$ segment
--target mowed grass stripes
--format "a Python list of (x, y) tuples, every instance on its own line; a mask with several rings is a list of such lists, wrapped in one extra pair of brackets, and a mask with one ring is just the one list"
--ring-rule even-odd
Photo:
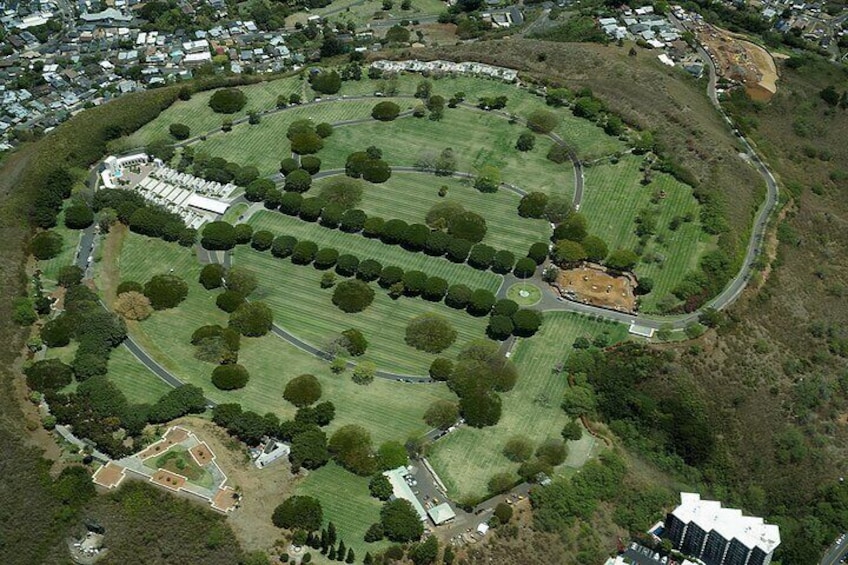
[(338, 539), (343, 540), (346, 546), (353, 548), (357, 562), (361, 562), (366, 552), (375, 553), (391, 544), (387, 541), (368, 543), (364, 542), (364, 535), (371, 524), (379, 522), (382, 503), (370, 495), (368, 487), (368, 478), (355, 476), (332, 462), (322, 468), (309, 472), (307, 477), (296, 485), (295, 494), (311, 496), (321, 501), (325, 526), (332, 520), (337, 532)]
[(445, 110), (444, 118), (440, 121), (410, 118), (400, 119), (390, 122), (374, 122), (337, 129), (319, 153), (325, 169), (343, 168), (348, 155), (374, 144), (383, 151), (383, 157), (391, 166), (414, 166), (424, 154), (437, 155), (446, 148), (451, 148), (456, 157), (458, 171), (474, 174), (487, 164), (500, 168), (503, 181), (520, 187), (527, 191), (539, 191), (571, 199), (574, 191), (574, 176), (571, 163), (555, 164), (545, 158), (553, 141), (538, 135), (535, 148), (527, 153), (514, 149), (518, 136), (527, 129), (519, 124), (511, 124), (505, 118), (475, 110), (460, 107)]
[[(633, 249), (638, 243), (635, 219), (643, 209), (649, 209), (656, 219), (656, 234), (646, 247), (644, 257), (660, 257), (661, 261), (642, 261), (636, 267), (636, 274), (654, 279), (654, 291), (642, 298), (642, 311), (655, 313), (657, 301), (671, 291), (687, 273), (696, 268), (703, 253), (715, 244), (715, 238), (706, 235), (701, 229), (699, 221), (699, 207), (690, 187), (665, 174), (653, 173), (652, 182), (646, 186), (641, 185), (642, 173), (638, 170), (642, 159), (636, 156), (625, 156), (616, 164), (602, 164), (586, 169), (586, 189), (581, 210), (588, 218), (590, 231), (607, 241), (611, 249), (622, 248)], [(694, 220), (681, 223), (676, 231), (669, 230), (669, 225), (673, 218), (682, 217), (689, 213)], [(654, 204), (650, 199), (661, 190), (666, 194)]]
[[(212, 135), (206, 140), (194, 144), (195, 151), (208, 153), (213, 156), (218, 156), (245, 166), (254, 164), (264, 176), (276, 173), (279, 169), (281, 160), (291, 156), (291, 145), (286, 136), (289, 125), (296, 120), (310, 119), (316, 124), (324, 122), (333, 124), (350, 120), (371, 119), (371, 112), (376, 100), (338, 100), (322, 102), (305, 106), (297, 106), (263, 117), (260, 123), (254, 125), (243, 123), (235, 126), (231, 132)], [(411, 104), (410, 100), (397, 100), (402, 109)], [(332, 136), (325, 141), (325, 145), (330, 142)]]
[[(218, 291), (206, 291), (196, 282), (200, 267), (191, 252), (176, 245), (130, 233), (126, 237), (121, 255), (122, 278), (143, 281), (170, 268), (189, 283), (189, 296), (177, 308), (156, 312), (143, 323), (130, 323), (131, 334), (152, 357), (183, 381), (202, 387), (206, 395), (217, 402), (236, 402), (259, 413), (273, 412), (284, 418), (293, 417), (295, 408), (281, 397), (289, 379), (305, 373), (315, 374), (323, 384), (323, 399), (334, 402), (337, 413), (330, 430), (349, 423), (359, 423), (371, 432), (375, 441), (404, 440), (411, 435), (419, 435), (427, 431), (422, 415), (432, 401), (442, 398), (455, 398), (444, 384), (414, 385), (377, 379), (368, 387), (352, 383), (349, 373), (334, 376), (326, 363), (270, 334), (259, 338), (242, 338), (239, 360), (249, 371), (251, 378), (244, 390), (224, 392), (211, 385), (210, 376), (214, 365), (197, 360), (189, 338), (197, 327), (210, 324), (226, 325), (228, 317), (214, 305)], [(121, 383), (119, 378), (116, 382), (132, 401), (138, 402), (150, 397), (153, 389), (134, 391), (128, 382)], [(277, 277), (256, 268), (262, 287), (276, 285)], [(294, 266), (289, 263), (290, 268), (310, 272), (314, 269)], [(120, 349), (115, 351), (119, 365), (124, 355)], [(296, 326), (288, 329), (299, 335), (302, 328)], [(318, 283), (314, 280), (313, 292), (321, 292)], [(325, 310), (342, 313), (330, 304)], [(302, 315), (308, 319), (313, 315), (305, 310)], [(375, 349), (382, 345), (372, 342)], [(129, 371), (127, 381), (133, 380)], [(363, 328), (371, 341), (367, 328)]]
[(215, 90), (195, 93), (188, 101), (178, 100), (156, 118), (128, 137), (117, 140), (118, 145), (127, 148), (142, 147), (153, 141), (162, 139), (173, 140), (168, 131), (171, 124), (178, 123), (188, 125), (192, 136), (201, 135), (222, 125), (224, 119), (230, 118), (234, 120), (246, 116), (249, 111), (265, 111), (274, 109), (278, 95), (288, 96), (293, 93), (301, 93), (302, 83), (296, 76), (273, 81), (237, 87), (247, 96), (247, 103), (241, 111), (233, 114), (217, 114), (207, 105)]
[[(611, 343), (625, 339), (627, 329), (619, 324), (599, 322), (574, 314), (559, 312), (545, 313), (543, 329), (531, 339), (521, 340), (512, 358), (518, 367), (520, 376), (514, 389), (508, 393), (502, 394), (503, 408), (501, 420), (496, 426), (480, 429), (463, 427), (436, 442), (430, 452), (430, 460), (447, 486), (452, 497), (470, 496), (477, 497), (486, 494), (488, 480), (496, 473), (506, 471), (515, 472), (519, 465), (509, 461), (501, 452), (508, 438), (517, 435), (527, 436), (536, 446), (548, 438), (561, 438), (561, 429), (571, 420), (560, 408), (561, 397), (567, 385), (566, 374), (556, 374), (552, 370), (556, 364), (565, 360), (573, 349), (572, 345), (577, 336), (591, 338), (608, 331)], [(563, 466), (583, 466), (587, 450), (584, 444), (591, 441), (584, 433), (584, 438), (577, 442), (569, 442), (569, 450), (583, 457), (570, 457)]]
[(375, 259), (384, 266), (395, 265), (405, 270), (421, 270), (429, 276), (438, 276), (444, 278), (450, 284), (467, 284), (471, 289), (483, 288), (495, 292), (500, 286), (502, 277), (489, 271), (481, 271), (464, 264), (456, 264), (445, 259), (408, 251), (398, 246), (387, 245), (378, 240), (367, 238), (359, 234), (351, 234), (328, 228), (277, 212), (262, 210), (250, 217), (249, 222), (256, 230), (263, 229), (278, 235), (290, 235), (300, 240), (309, 240), (314, 242), (320, 247), (333, 247), (341, 253), (349, 253), (357, 256), (360, 260)]
[(452, 357), (468, 342), (485, 337), (486, 318), (476, 318), (463, 311), (452, 309), (442, 303), (429, 302), (419, 298), (403, 297), (393, 301), (385, 291), (374, 284), (375, 294), (374, 302), (362, 312), (347, 314), (332, 304), (332, 289), (320, 289), (320, 281), (323, 273), (310, 266), (293, 265), (290, 260), (275, 258), (271, 255), (245, 248), (238, 250), (233, 263), (247, 268), (258, 274), (260, 286), (253, 296), (269, 304), (274, 312), (275, 323), (313, 345), (323, 348), (342, 331), (352, 327), (361, 330), (370, 344), (362, 359), (374, 361), (378, 368), (403, 374), (424, 376), (436, 355), (417, 350), (407, 345), (404, 340), (406, 326), (413, 317), (430, 312), (437, 313), (448, 319), (458, 333), (456, 343), (439, 355)]
[[(401, 219), (409, 223), (424, 223), (428, 211), (436, 204), (453, 201), (482, 216), (487, 222), (487, 232), (483, 242), (496, 248), (510, 250), (518, 257), (525, 256), (530, 246), (538, 241), (547, 242), (551, 231), (546, 221), (522, 218), (517, 211), (521, 196), (505, 189), (492, 194), (482, 193), (474, 188), (472, 180), (440, 177), (431, 174), (413, 173), (394, 173), (387, 182), (381, 184), (363, 183), (365, 189), (362, 201), (357, 207), (363, 210), (370, 216)], [(333, 178), (317, 181), (308, 195), (317, 195), (322, 186), (333, 182)], [(442, 186), (448, 186), (448, 195), (442, 198), (437, 194)]]

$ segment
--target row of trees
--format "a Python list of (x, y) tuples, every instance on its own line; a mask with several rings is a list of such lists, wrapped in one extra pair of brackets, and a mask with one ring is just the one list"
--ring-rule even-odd
[[(351, 254), (341, 254), (333, 248), (320, 249), (314, 242), (298, 240), (291, 236), (278, 236), (271, 241), (270, 248), (272, 255), (279, 258), (290, 258), (293, 263), (302, 265), (312, 264), (315, 268), (323, 270), (334, 268), (336, 273), (345, 277), (356, 277), (335, 285), (332, 302), (343, 311), (350, 313), (362, 311), (374, 301), (374, 291), (367, 283), (375, 281), (395, 298), (402, 296), (419, 296), (427, 300), (436, 302), (444, 300), (445, 304), (456, 309), (464, 309), (473, 316), (492, 315), (490, 335), (496, 339), (503, 339), (511, 334), (529, 337), (537, 331), (541, 324), (541, 314), (531, 310), (519, 310), (517, 304), (510, 300), (498, 301), (493, 293), (485, 289), (474, 290), (463, 284), (450, 285), (445, 279), (416, 270), (407, 271), (395, 266), (385, 266), (373, 259), (362, 260)], [(269, 239), (261, 231), (254, 234), (264, 240)], [(535, 270), (535, 263), (530, 259), (531, 266), (528, 276)], [(254, 248), (263, 250), (267, 249), (264, 244), (258, 248), (254, 241)], [(204, 231), (204, 242), (208, 234)], [(234, 229), (227, 223), (228, 229)]]
[[(282, 194), (266, 186), (264, 194), (266, 208), (277, 209), (288, 215), (297, 216), (306, 221), (315, 222), (328, 229), (339, 229), (347, 233), (359, 233), (365, 237), (377, 239), (388, 245), (399, 245), (410, 252), (421, 252), (434, 257), (443, 256), (456, 263), (467, 262), (470, 266), (482, 270), (490, 269), (499, 274), (514, 272), (520, 279), (532, 276), (534, 269), (546, 259), (548, 247), (546, 243), (538, 242), (530, 247), (527, 258), (517, 260), (511, 251), (499, 250), (480, 242), (487, 234), (487, 226), (484, 218), (453, 201), (440, 202), (433, 206), (426, 215), (426, 224), (409, 224), (403, 220), (368, 217), (364, 211), (353, 208), (361, 199), (363, 189), (361, 185), (348, 179), (339, 179), (324, 186), (317, 197), (306, 197), (293, 193)], [(209, 249), (228, 249), (235, 245), (236, 241), (230, 229), (215, 222), (205, 227), (202, 244)], [(207, 231), (227, 231), (226, 243), (217, 243), (207, 238)], [(226, 247), (207, 247), (207, 244), (230, 246)]]
[(178, 242), (184, 246), (194, 245), (197, 237), (197, 230), (187, 227), (180, 216), (159, 206), (148, 203), (140, 194), (134, 191), (118, 189), (100, 189), (94, 195), (92, 207), (100, 219), (101, 229), (108, 229), (112, 221), (119, 221), (129, 227), (131, 231), (151, 237), (161, 238), (166, 241)]

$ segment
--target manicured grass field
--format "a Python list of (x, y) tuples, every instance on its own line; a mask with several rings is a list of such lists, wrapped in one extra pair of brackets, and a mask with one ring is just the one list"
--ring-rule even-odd
[[(583, 336), (591, 338), (605, 331), (610, 333), (611, 343), (626, 338), (626, 329), (623, 325), (598, 322), (573, 314), (557, 312), (546, 314), (542, 330), (531, 339), (520, 341), (512, 357), (519, 369), (520, 377), (513, 391), (501, 395), (503, 400), (503, 412), (500, 422), (495, 426), (482, 429), (463, 427), (436, 442), (431, 450), (430, 461), (446, 484), (452, 497), (469, 496), (478, 497), (486, 494), (488, 480), (497, 472), (517, 470), (518, 464), (512, 463), (502, 455), (503, 446), (509, 438), (515, 435), (525, 435), (537, 445), (549, 438), (561, 438), (560, 432), (569, 419), (560, 407), (560, 400), (567, 385), (566, 374), (558, 375), (551, 370), (554, 366), (567, 358), (577, 337)], [(569, 442), (569, 450), (575, 454), (584, 453), (584, 457), (569, 457), (564, 466), (580, 467), (585, 461), (592, 440), (585, 434), (581, 442)]]
[(221, 219), (224, 221), (234, 224), (238, 223), (239, 217), (247, 211), (249, 207), (248, 203), (242, 202), (230, 207), (226, 212)]
[(215, 91), (205, 91), (194, 94), (190, 100), (186, 101), (179, 100), (160, 114), (157, 118), (126, 138), (117, 141), (116, 146), (128, 149), (142, 147), (154, 140), (163, 139), (173, 140), (167, 129), (173, 123), (181, 123), (189, 126), (192, 136), (199, 135), (220, 127), (225, 118), (237, 119), (254, 110), (261, 111), (269, 110), (275, 107), (277, 96), (281, 94), (288, 96), (293, 93), (302, 91), (302, 82), (299, 77), (289, 77), (273, 81), (238, 87), (247, 97), (247, 103), (242, 110), (234, 114), (229, 115), (214, 113), (208, 105), (209, 100)]
[[(321, 501), (325, 525), (332, 520), (339, 539), (344, 541), (347, 547), (352, 547), (358, 563), (364, 558), (366, 552), (374, 553), (388, 546), (389, 542), (364, 543), (364, 536), (369, 526), (379, 521), (382, 502), (370, 496), (367, 478), (357, 476), (332, 463), (310, 472), (308, 476), (296, 485), (295, 494), (311, 496)], [(312, 554), (319, 553), (312, 549)]]
[[(273, 335), (242, 339), (239, 360), (250, 372), (251, 379), (244, 389), (228, 392), (218, 391), (209, 380), (214, 365), (196, 360), (189, 336), (201, 325), (227, 323), (227, 315), (214, 306), (216, 291), (206, 291), (196, 281), (200, 267), (191, 251), (173, 244), (130, 233), (125, 236), (120, 263), (127, 266), (122, 279), (131, 278), (142, 281), (170, 266), (189, 283), (189, 296), (175, 309), (156, 312), (145, 322), (130, 324), (130, 333), (150, 355), (180, 379), (203, 388), (207, 396), (218, 402), (237, 402), (260, 413), (273, 412), (283, 417), (292, 417), (296, 409), (281, 397), (287, 381), (300, 374), (311, 373), (321, 380), (324, 392), (323, 399), (333, 401), (336, 406), (336, 417), (329, 429), (350, 423), (359, 423), (368, 429), (377, 443), (391, 439), (402, 441), (413, 435), (420, 435), (428, 430), (422, 416), (429, 404), (436, 399), (455, 398), (445, 385), (438, 384), (419, 386), (378, 379), (366, 387), (353, 383), (349, 372), (333, 376), (327, 363), (299, 350)], [(152, 391), (140, 388), (137, 397), (128, 383), (118, 384), (133, 402), (149, 401)], [(277, 272), (288, 263), (293, 276), (316, 273), (311, 267), (296, 267), (286, 261), (279, 261)], [(263, 286), (273, 284), (275, 277), (255, 269)], [(461, 313), (479, 327), (474, 337), (482, 334), (484, 322)], [(120, 347), (113, 354), (113, 362), (131, 354)], [(340, 312), (327, 301), (326, 311)], [(319, 312), (305, 310), (306, 319)], [(290, 328), (300, 336), (301, 327)], [(312, 288), (320, 292), (316, 278)]]
[[(606, 241), (611, 249), (622, 248), (633, 249), (638, 243), (635, 219), (641, 210), (648, 209), (654, 213), (657, 227), (656, 235), (646, 247), (646, 253), (663, 256), (663, 262), (640, 263), (636, 268), (637, 275), (651, 277), (655, 282), (654, 290), (642, 300), (642, 311), (655, 312), (657, 300), (669, 293), (689, 271), (695, 269), (703, 252), (714, 244), (714, 239), (703, 233), (698, 220), (699, 206), (690, 187), (665, 174), (654, 174), (652, 182), (646, 186), (641, 185), (642, 173), (638, 170), (642, 158), (635, 156), (625, 156), (616, 164), (602, 164), (586, 169), (586, 189), (581, 210), (588, 218), (590, 232), (598, 235)], [(669, 230), (669, 224), (675, 216), (683, 216), (689, 212), (695, 220), (683, 224), (675, 231)], [(663, 190), (667, 195), (655, 204), (651, 203), (652, 194)]]
[(132, 354), (127, 348), (120, 346), (112, 351), (109, 362), (107, 376), (132, 402), (141, 403), (154, 403), (163, 395), (172, 389), (137, 359)]
[(420, 298), (402, 298), (393, 301), (386, 291), (375, 285), (375, 301), (361, 313), (345, 314), (331, 303), (332, 289), (320, 289), (321, 272), (313, 268), (294, 265), (287, 259), (276, 259), (268, 253), (261, 253), (248, 249), (239, 249), (233, 262), (257, 273), (261, 285), (253, 296), (268, 303), (274, 312), (277, 324), (317, 347), (322, 347), (337, 336), (339, 332), (352, 327), (361, 330), (370, 344), (363, 358), (374, 362), (378, 368), (409, 375), (426, 375), (430, 364), (436, 355), (414, 349), (404, 343), (405, 327), (413, 317), (428, 312), (435, 312), (447, 318), (458, 332), (456, 343), (440, 355), (451, 357), (470, 341), (483, 338), (487, 319), (473, 317), (463, 311), (455, 310), (441, 303), (428, 302)]
[(61, 235), (63, 239), (63, 244), (62, 251), (56, 256), (50, 259), (41, 261), (37, 261), (37, 266), (42, 272), (43, 281), (46, 287), (52, 286), (49, 283), (55, 283), (60, 269), (65, 266), (73, 264), (74, 258), (82, 232), (79, 230), (74, 230), (66, 228), (64, 222), (64, 212), (60, 212), (57, 221), (57, 225), (50, 229)]
[[(312, 240), (320, 247), (333, 247), (341, 253), (351, 253), (363, 260), (371, 258), (378, 261), (384, 266), (395, 265), (405, 270), (419, 269), (429, 276), (441, 276), (450, 284), (463, 283), (473, 289), (484, 288), (494, 292), (499, 288), (502, 277), (489, 271), (480, 271), (466, 265), (453, 263), (445, 259), (407, 251), (398, 246), (392, 246), (384, 244), (378, 240), (370, 239), (358, 234), (351, 234), (336, 230), (330, 229), (277, 212), (262, 210), (250, 217), (249, 223), (256, 229), (266, 229), (277, 235), (291, 235), (299, 240)], [(236, 255), (243, 253), (239, 250)]]
[[(258, 167), (262, 175), (270, 175), (279, 171), (281, 159), (291, 156), (290, 144), (286, 136), (287, 129), (292, 122), (303, 119), (310, 119), (315, 123), (337, 123), (351, 120), (370, 119), (371, 110), (376, 102), (369, 100), (340, 100), (322, 102), (305, 106), (294, 107), (263, 117), (259, 124), (251, 125), (247, 123), (236, 125), (231, 132), (211, 135), (206, 142), (201, 141), (194, 145), (196, 151), (206, 152), (214, 156), (220, 156), (244, 166), (253, 165)], [(412, 104), (412, 100), (396, 100), (403, 109)], [(330, 143), (331, 137), (324, 143)]]
[(514, 148), (518, 136), (526, 129), (497, 115), (460, 107), (446, 110), (442, 121), (409, 118), (386, 122), (373, 122), (337, 129), (319, 153), (325, 169), (342, 168), (349, 154), (376, 144), (383, 152), (383, 158), (392, 166), (413, 166), (425, 154), (438, 154), (446, 148), (452, 148), (456, 157), (458, 171), (474, 174), (487, 164), (501, 169), (502, 180), (529, 191), (539, 191), (572, 198), (574, 187), (574, 174), (570, 162), (557, 165), (546, 159), (545, 155), (553, 142), (542, 136), (537, 136), (536, 148), (523, 153)]
[[(362, 201), (357, 207), (363, 210), (370, 216), (401, 219), (410, 223), (423, 223), (430, 208), (437, 203), (454, 201), (486, 218), (488, 229), (483, 242), (496, 248), (510, 250), (518, 257), (525, 256), (530, 246), (539, 241), (546, 242), (550, 236), (549, 224), (545, 221), (519, 217), (517, 210), (521, 196), (505, 189), (491, 194), (482, 193), (473, 187), (473, 182), (469, 179), (444, 178), (429, 174), (403, 173), (394, 173), (387, 182), (380, 184), (363, 183), (365, 189)], [(318, 180), (308, 194), (317, 194), (322, 185), (333, 182), (333, 178)], [(439, 189), (444, 186), (450, 187), (446, 197), (438, 197)]]
[[(438, 79), (430, 78), (432, 85), (432, 92), (448, 99), (457, 93), (464, 93), (466, 102), (473, 105), (483, 97), (507, 96), (506, 112), (525, 118), (536, 109), (544, 109), (555, 113), (561, 117), (560, 125), (554, 131), (573, 146), (581, 159), (590, 159), (608, 155), (624, 150), (626, 146), (624, 142), (609, 136), (599, 127), (587, 120), (575, 117), (568, 108), (553, 108), (546, 105), (544, 99), (523, 88), (497, 80), (466, 76), (457, 76)], [(374, 94), (386, 81), (370, 80), (344, 82), (341, 92), (347, 95)], [(414, 95), (417, 84), (424, 79), (418, 74), (404, 74), (396, 77), (397, 94)]]
[[(107, 376), (126, 396), (132, 403), (154, 403), (171, 388), (134, 357), (127, 348), (120, 346), (112, 351), (109, 359)], [(64, 348), (49, 348), (45, 357), (49, 359), (56, 358), (67, 364), (71, 364), (78, 346), (77, 342), (73, 342)], [(75, 381), (62, 392), (70, 392), (76, 389), (78, 383)]]

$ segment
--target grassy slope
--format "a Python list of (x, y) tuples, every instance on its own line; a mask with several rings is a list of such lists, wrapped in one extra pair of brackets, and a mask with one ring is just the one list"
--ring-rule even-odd
[(310, 343), (320, 347), (332, 340), (340, 332), (351, 327), (361, 330), (370, 344), (364, 358), (375, 362), (379, 368), (414, 375), (425, 375), (435, 355), (416, 350), (404, 343), (405, 326), (411, 318), (426, 312), (436, 312), (449, 319), (459, 334), (456, 343), (442, 354), (450, 356), (471, 340), (483, 338), (487, 318), (475, 318), (464, 312), (452, 309), (440, 303), (432, 303), (419, 298), (401, 298), (394, 302), (386, 291), (376, 286), (374, 303), (361, 313), (345, 314), (331, 303), (332, 289), (320, 290), (321, 272), (313, 268), (293, 265), (289, 260), (276, 259), (269, 254), (246, 249), (237, 253), (235, 262), (256, 272), (262, 282), (255, 296), (270, 305), (274, 311), (276, 323)]
[(346, 546), (353, 548), (358, 562), (363, 558), (366, 552), (374, 552), (389, 545), (388, 542), (364, 543), (364, 534), (371, 524), (379, 521), (381, 504), (377, 499), (370, 496), (367, 478), (357, 476), (330, 462), (325, 467), (309, 472), (308, 476), (296, 486), (296, 494), (315, 497), (321, 502), (325, 523), (333, 521), (339, 539), (344, 541)]
[[(567, 385), (566, 376), (553, 373), (552, 368), (566, 358), (575, 339), (580, 336), (593, 337), (605, 331), (609, 331), (613, 342), (625, 339), (626, 331), (623, 326), (600, 323), (576, 315), (563, 313), (548, 313), (541, 332), (531, 339), (520, 342), (512, 357), (519, 369), (520, 377), (513, 391), (503, 394), (503, 415), (497, 426), (481, 429), (464, 427), (437, 441), (431, 451), (430, 460), (446, 484), (452, 496), (483, 496), (486, 492), (488, 479), (497, 472), (517, 470), (518, 465), (509, 461), (501, 453), (507, 439), (515, 435), (526, 435), (537, 445), (548, 438), (560, 438), (560, 432), (569, 419), (559, 407), (561, 397)], [(581, 467), (592, 443), (585, 433), (583, 440), (568, 443), (571, 454), (564, 467)]]
[(63, 239), (63, 244), (62, 251), (56, 256), (50, 259), (36, 262), (37, 266), (42, 272), (43, 279), (44, 283), (55, 283), (60, 269), (73, 263), (74, 258), (81, 234), (81, 230), (74, 230), (66, 228), (64, 224), (64, 211), (58, 217), (57, 224), (52, 230), (61, 235)]
[[(471, 180), (437, 177), (432, 175), (395, 173), (387, 182), (379, 185), (364, 183), (365, 190), (362, 201), (358, 206), (370, 216), (401, 219), (410, 223), (423, 223), (427, 212), (434, 204), (447, 201), (455, 201), (483, 216), (490, 227), (483, 242), (498, 249), (508, 249), (519, 257), (525, 255), (532, 243), (549, 240), (550, 231), (547, 221), (522, 218), (516, 214), (520, 196), (504, 189), (492, 194), (484, 194), (475, 189)], [(318, 193), (322, 185), (333, 182), (329, 179), (318, 181), (308, 194)], [(448, 197), (442, 198), (437, 195), (441, 186), (449, 187)]]
[(179, 100), (166, 110), (155, 120), (147, 124), (132, 135), (119, 141), (121, 147), (130, 148), (141, 147), (152, 141), (160, 139), (171, 139), (168, 129), (172, 123), (181, 123), (189, 126), (192, 135), (199, 135), (215, 128), (219, 128), (225, 118), (236, 119), (247, 115), (249, 111), (256, 110), (261, 111), (274, 109), (278, 94), (288, 96), (293, 93), (300, 92), (302, 87), (301, 81), (297, 76), (273, 81), (238, 87), (247, 95), (247, 103), (241, 111), (231, 115), (217, 114), (208, 107), (208, 102), (215, 91), (205, 91), (194, 94), (190, 100), (186, 101)]
[[(348, 100), (342, 101), (323, 102), (312, 106), (294, 107), (268, 116), (264, 116), (259, 124), (253, 125), (245, 123), (234, 126), (232, 132), (212, 135), (207, 141), (195, 144), (195, 149), (216, 156), (222, 156), (241, 165), (256, 165), (262, 175), (271, 175), (279, 170), (281, 160), (290, 156), (290, 144), (286, 136), (289, 125), (296, 120), (311, 119), (315, 124), (323, 122), (334, 123), (348, 120), (369, 119), (375, 102), (368, 100)], [(399, 104), (405, 108), (411, 101), (398, 100)], [(331, 143), (332, 137), (324, 142)]]
[(500, 285), (502, 277), (489, 271), (480, 271), (463, 264), (456, 264), (445, 259), (407, 251), (398, 246), (388, 246), (377, 240), (369, 239), (359, 234), (351, 234), (322, 227), (315, 223), (307, 222), (281, 213), (262, 210), (252, 216), (249, 222), (256, 229), (266, 229), (277, 235), (290, 235), (300, 240), (312, 240), (321, 247), (332, 247), (343, 253), (352, 253), (361, 259), (375, 259), (385, 266), (395, 265), (406, 270), (418, 269), (430, 276), (441, 276), (451, 284), (458, 283), (466, 284), (472, 289), (485, 288), (495, 292)]
[(457, 158), (457, 171), (474, 173), (487, 164), (500, 168), (503, 181), (516, 185), (528, 191), (540, 191), (572, 198), (574, 179), (570, 163), (556, 165), (546, 159), (545, 155), (552, 142), (542, 137), (537, 138), (537, 146), (531, 151), (522, 154), (513, 147), (523, 129), (519, 124), (511, 125), (502, 117), (462, 108), (446, 109), (443, 120), (436, 122), (424, 119), (402, 119), (391, 122), (374, 122), (337, 130), (319, 154), (326, 168), (342, 168), (349, 154), (375, 144), (383, 150), (384, 159), (391, 165), (413, 166), (424, 153), (437, 154), (446, 148), (452, 148)]
[[(604, 239), (612, 250), (619, 248), (634, 249), (639, 240), (635, 233), (636, 224), (634, 220), (639, 211), (645, 209), (651, 210), (656, 220), (656, 235), (646, 247), (646, 253), (660, 254), (666, 259), (662, 262), (642, 262), (636, 269), (637, 275), (651, 277), (655, 282), (654, 290), (642, 299), (642, 311), (653, 312), (658, 299), (668, 294), (688, 272), (695, 269), (704, 250), (714, 243), (715, 239), (703, 233), (698, 222), (698, 204), (692, 195), (691, 188), (664, 174), (655, 174), (651, 183), (644, 187), (640, 182), (643, 176), (639, 170), (641, 159), (635, 156), (625, 156), (618, 164), (600, 164), (586, 169), (586, 192), (581, 210), (589, 220), (590, 231)], [(690, 223), (684, 223), (674, 232), (667, 227), (674, 216), (684, 216), (688, 211), (697, 219)], [(659, 190), (666, 192), (666, 197), (651, 205), (652, 195)], [(663, 243), (657, 242), (657, 236), (663, 239)]]
[[(148, 353), (182, 380), (202, 387), (208, 396), (219, 402), (241, 402), (245, 407), (261, 413), (274, 412), (286, 418), (294, 415), (294, 407), (282, 399), (282, 392), (289, 379), (304, 373), (316, 374), (324, 385), (324, 398), (335, 403), (338, 412), (333, 427), (355, 422), (360, 423), (371, 431), (376, 441), (381, 442), (388, 439), (405, 440), (408, 436), (426, 432), (422, 417), (429, 403), (438, 398), (449, 398), (453, 395), (442, 385), (418, 387), (380, 380), (365, 388), (354, 384), (348, 375), (332, 376), (326, 364), (271, 335), (260, 338), (243, 338), (239, 360), (251, 373), (251, 381), (243, 390), (228, 392), (219, 391), (210, 384), (209, 377), (214, 366), (194, 359), (194, 349), (189, 342), (192, 332), (199, 326), (213, 323), (226, 324), (228, 317), (214, 305), (215, 292), (207, 292), (196, 282), (199, 265), (191, 252), (175, 245), (129, 233), (126, 237), (121, 253), (122, 277), (145, 281), (166, 266), (189, 282), (189, 296), (178, 308), (154, 313), (149, 319), (139, 324), (131, 324), (131, 333)], [(134, 400), (130, 387), (124, 390)], [(312, 269), (296, 267), (304, 271)]]
[[(696, 81), (680, 70), (671, 70), (660, 63), (650, 51), (637, 49), (637, 57), (628, 57), (629, 47), (604, 46), (593, 44), (556, 43), (512, 38), (507, 41), (472, 43), (423, 51), (417, 56), (458, 60), (474, 60), (513, 67), (527, 74), (552, 80), (575, 90), (589, 88), (629, 122), (656, 132), (656, 136), (672, 155), (693, 171), (704, 185), (719, 190), (724, 196), (731, 225), (737, 234), (746, 234), (750, 227), (752, 209), (758, 205), (764, 192), (764, 184), (754, 170), (737, 157), (740, 145), (706, 97), (704, 83)], [(736, 238), (741, 243), (745, 238), (740, 236)]]

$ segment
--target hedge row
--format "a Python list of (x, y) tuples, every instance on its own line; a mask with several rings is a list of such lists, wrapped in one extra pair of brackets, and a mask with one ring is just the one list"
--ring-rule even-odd
[(266, 193), (265, 207), (310, 222), (315, 222), (329, 229), (338, 229), (347, 233), (358, 233), (367, 238), (377, 239), (388, 245), (398, 245), (411, 252), (422, 252), (433, 257), (445, 257), (453, 263), (465, 263), (478, 270), (490, 270), (499, 274), (513, 273), (522, 279), (533, 275), (536, 266), (541, 264), (547, 256), (548, 243), (538, 241), (529, 248), (527, 257), (532, 260), (532, 265), (522, 259), (516, 260), (515, 255), (507, 250), (498, 250), (484, 243), (473, 243), (465, 239), (455, 237), (441, 230), (433, 230), (425, 224), (411, 224), (399, 219), (385, 220), (379, 217), (369, 217), (360, 209), (346, 209), (335, 203), (328, 203), (319, 197), (305, 197), (298, 193), (280, 193), (276, 191)]
[[(354, 277), (365, 282), (377, 282), (380, 287), (387, 290), (394, 299), (401, 296), (419, 297), (432, 302), (444, 302), (448, 307), (464, 310), (475, 318), (492, 314), (489, 326), (495, 326), (488, 333), (494, 339), (504, 339), (510, 335), (528, 337), (536, 332), (541, 324), (541, 317), (537, 312), (529, 310), (518, 310), (518, 306), (511, 300), (498, 300), (491, 291), (484, 289), (474, 290), (463, 284), (452, 284), (439, 276), (430, 276), (419, 270), (405, 271), (399, 267), (390, 265), (385, 266), (375, 259), (361, 259), (353, 254), (341, 254), (334, 248), (319, 248), (317, 244), (307, 240), (299, 241), (293, 236), (281, 235), (274, 238), (270, 247), (271, 254), (278, 258), (289, 258), (296, 265), (310, 265), (319, 270), (334, 269), (337, 274), (344, 277)], [(262, 250), (253, 244), (254, 249)], [(262, 230), (254, 235), (263, 234)]]

